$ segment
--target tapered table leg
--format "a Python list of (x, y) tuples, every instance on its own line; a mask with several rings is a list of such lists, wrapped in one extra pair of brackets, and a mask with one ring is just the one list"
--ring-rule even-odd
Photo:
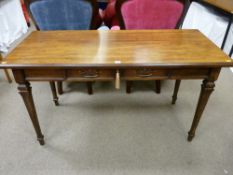
[(132, 89), (132, 81), (126, 81), (126, 93), (130, 94)]
[(52, 92), (53, 98), (53, 100), (56, 106), (58, 106), (59, 105), (58, 98), (56, 90), (55, 82), (53, 81), (50, 82), (50, 87)]
[(210, 96), (213, 91), (215, 86), (214, 81), (204, 80), (202, 85), (201, 92), (200, 94), (198, 103), (195, 114), (192, 124), (191, 128), (188, 134), (188, 141), (192, 141), (193, 137), (194, 139), (196, 129), (197, 129), (198, 124), (201, 118), (203, 112)]
[(179, 89), (181, 81), (182, 80), (176, 80), (175, 85), (175, 86), (172, 98), (172, 104), (175, 104), (177, 99), (177, 96)]
[(57, 84), (58, 94), (61, 95), (63, 94), (63, 86), (62, 81), (58, 81)]
[(161, 91), (161, 80), (156, 80), (155, 83), (155, 91), (158, 95)]
[(88, 94), (91, 95), (93, 94), (92, 82), (87, 82), (86, 84), (87, 86)]
[(19, 84), (18, 88), (19, 92), (20, 93), (22, 97), (28, 112), (30, 117), (35, 130), (36, 132), (38, 142), (39, 140), (40, 145), (44, 145), (45, 144), (44, 139), (44, 137), (41, 131), (35, 107), (32, 94), (30, 83), (26, 81), (24, 84)]

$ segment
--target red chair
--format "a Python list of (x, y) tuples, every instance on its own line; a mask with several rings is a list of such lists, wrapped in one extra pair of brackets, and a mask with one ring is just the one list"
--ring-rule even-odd
[[(134, 29), (178, 29), (182, 24), (190, 3), (189, 0), (130, 0), (110, 0), (110, 1), (106, 9), (105, 14), (103, 19), (106, 25), (110, 27), (117, 25), (119, 25), (121, 29), (125, 29), (129, 30)], [(127, 93), (131, 93), (131, 88), (132, 82), (127, 81)], [(160, 94), (160, 79), (156, 83), (156, 92)]]

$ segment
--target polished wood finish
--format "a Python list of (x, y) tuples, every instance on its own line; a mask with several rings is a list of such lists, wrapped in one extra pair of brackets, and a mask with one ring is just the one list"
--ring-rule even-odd
[[(189, 67), (198, 66), (202, 67), (215, 66), (229, 66), (230, 59), (216, 46), (197, 30), (125, 30), (127, 31), (122, 30), (118, 31), (35, 31), (18, 46), (8, 57), (6, 61), (3, 61), (2, 67), (9, 68), (13, 67), (16, 68), (58, 68), (55, 71), (59, 68), (70, 68), (95, 67), (108, 68), (133, 66), (136, 67), (152, 67), (156, 68), (169, 67)], [(38, 52), (38, 50), (43, 50), (43, 52)]]
[[(233, 66), (233, 61), (216, 46), (199, 32), (196, 30), (165, 30), (155, 31), (151, 30), (145, 31), (66, 31), (42, 32), (38, 31), (34, 32), (24, 41), (9, 55), (7, 60), (1, 62), (0, 68), (11, 68), (17, 83), (19, 84), (19, 91), (25, 103), (37, 134), (40, 144), (44, 144), (43, 136), (41, 132), (31, 92), (29, 81), (47, 81), (51, 82), (58, 81), (85, 81), (89, 83), (97, 81), (114, 81), (119, 83), (119, 79), (126, 80), (130, 83), (135, 80), (143, 79), (144, 80), (155, 80), (172, 79), (176, 80), (187, 79), (202, 79), (204, 80), (194, 119), (189, 134), (188, 141), (192, 140), (206, 104), (222, 67), (228, 67)], [(178, 91), (179, 82), (177, 82), (175, 96), (173, 94), (173, 102)], [(127, 91), (130, 92), (132, 86), (127, 86)], [(54, 91), (54, 84), (51, 84)], [(43, 50), (43, 52), (38, 52), (38, 50)], [(56, 98), (54, 93), (54, 100)]]
[(233, 15), (233, 1), (231, 0), (203, 0), (203, 1), (216, 7), (225, 11), (229, 13), (232, 13)]

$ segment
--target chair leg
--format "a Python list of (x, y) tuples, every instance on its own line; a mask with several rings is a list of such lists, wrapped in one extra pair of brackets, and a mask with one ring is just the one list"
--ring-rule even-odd
[(126, 93), (129, 94), (131, 93), (132, 87), (132, 81), (126, 81)]
[(172, 104), (175, 104), (177, 99), (177, 95), (178, 93), (181, 81), (182, 80), (176, 80), (175, 85), (174, 92), (172, 98)]
[(155, 91), (158, 95), (161, 91), (161, 80), (156, 80), (155, 83)]
[(62, 81), (58, 81), (57, 84), (57, 86), (58, 94), (61, 95), (63, 94), (63, 86)]
[(58, 98), (56, 90), (55, 82), (53, 81), (50, 82), (50, 87), (52, 92), (53, 98), (53, 100), (56, 106), (58, 106), (59, 105)]
[(87, 82), (86, 84), (87, 86), (88, 94), (91, 95), (93, 94), (92, 82)]
[(231, 57), (233, 53), (233, 44), (230, 52), (229, 55)]
[(9, 73), (7, 69), (4, 69), (5, 74), (6, 78), (9, 83), (12, 83), (12, 80)]

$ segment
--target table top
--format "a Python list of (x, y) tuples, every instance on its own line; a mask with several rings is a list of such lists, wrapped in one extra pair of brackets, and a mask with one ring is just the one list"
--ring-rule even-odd
[(142, 66), (195, 66), (210, 66), (214, 67), (231, 66), (233, 65), (233, 61), (207, 38), (197, 30), (130, 30), (108, 31), (98, 31), (94, 30), (92, 31), (35, 31), (24, 40), (0, 65), (0, 67), (16, 68), (35, 67), (86, 67), (96, 67), (100, 66), (113, 67)]
[(205, 2), (210, 4), (223, 10), (229, 13), (232, 13), (233, 15), (233, 0), (202, 0)]

